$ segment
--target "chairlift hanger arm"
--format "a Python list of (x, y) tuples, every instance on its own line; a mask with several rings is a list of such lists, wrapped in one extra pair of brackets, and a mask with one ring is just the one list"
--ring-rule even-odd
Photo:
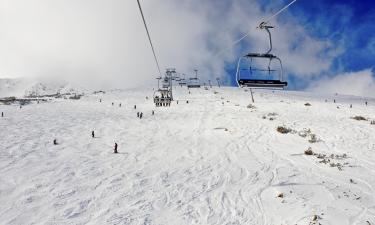
[[(268, 25), (268, 24), (272, 19), (276, 17), (292, 5), (298, 0), (292, 0), (292, 1), (277, 12), (265, 20), (264, 20), (259, 24), (258, 28), (264, 28), (268, 27), (269, 28), (273, 28), (273, 27)], [(249, 36), (252, 31), (253, 30), (248, 31), (248, 32), (238, 39), (234, 41), (228, 49), (236, 45)]]

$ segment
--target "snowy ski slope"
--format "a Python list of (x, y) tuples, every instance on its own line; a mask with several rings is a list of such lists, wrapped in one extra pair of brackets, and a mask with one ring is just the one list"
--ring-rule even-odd
[[(247, 108), (251, 101), (250, 93), (238, 88), (215, 88), (208, 90), (191, 90), (191, 94), (184, 88), (175, 88), (175, 101), (170, 108), (155, 108), (152, 102), (152, 90), (148, 89), (109, 92), (105, 94), (87, 95), (80, 100), (55, 99), (46, 103), (28, 105), (23, 107), (0, 105), (0, 111), (4, 112), (5, 117), (0, 119), (0, 224), (169, 224), (173, 225), (194, 224), (331, 224), (375, 224), (375, 126), (369, 123), (375, 119), (375, 100), (348, 96), (319, 96), (312, 93), (256, 91), (254, 108)], [(294, 130), (286, 135), (276, 131), (278, 125)], [(305, 155), (304, 151), (309, 147), (318, 155)], [(362, 116), (370, 120), (366, 121), (353, 120), (352, 116)], [(115, 141), (119, 146), (119, 154), (112, 154)], [(316, 135), (316, 143), (309, 143), (311, 133)], [(137, 111), (145, 113), (141, 121), (136, 115)], [(92, 129), (96, 132), (97, 138), (91, 138)], [(51, 144), (54, 138), (60, 143), (56, 146)]]

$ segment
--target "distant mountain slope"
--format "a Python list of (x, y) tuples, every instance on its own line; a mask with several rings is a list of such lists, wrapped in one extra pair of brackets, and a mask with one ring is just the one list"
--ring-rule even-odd
[(13, 96), (17, 97), (30, 96), (37, 96), (50, 95), (58, 93), (64, 94), (65, 93), (80, 93), (88, 90), (82, 87), (72, 85), (68, 82), (52, 80), (32, 79), (0, 79), (0, 97), (8, 97)]
[(25, 79), (0, 79), (0, 97), (5, 97), (14, 96), (18, 96), (16, 97), (22, 96), (25, 94), (25, 90), (29, 87), (30, 83), (31, 82)]

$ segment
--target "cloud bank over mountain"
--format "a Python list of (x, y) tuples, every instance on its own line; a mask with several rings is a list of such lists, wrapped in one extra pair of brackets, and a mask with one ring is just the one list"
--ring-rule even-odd
[(375, 97), (375, 80), (374, 75), (371, 69), (367, 69), (362, 71), (356, 72), (343, 73), (333, 77), (326, 77), (312, 83), (308, 88), (308, 90), (321, 93), (334, 93), (360, 96)]

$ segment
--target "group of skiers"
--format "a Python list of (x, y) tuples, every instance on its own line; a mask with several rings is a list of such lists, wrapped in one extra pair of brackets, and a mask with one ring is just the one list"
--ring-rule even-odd
[[(365, 105), (368, 106), (368, 102), (366, 101), (365, 100)], [(353, 108), (353, 106), (354, 105), (350, 104), (350, 108)], [(336, 99), (335, 100), (334, 98), (333, 103), (336, 103)], [(328, 102), (327, 98), (326, 100), (325, 98), (325, 102)], [(339, 107), (338, 106), (338, 108), (339, 108)]]
[[(118, 145), (115, 141), (114, 148), (114, 153), (117, 154), (118, 152)], [(91, 134), (92, 138), (95, 138), (95, 131), (92, 131)]]
[[(114, 148), (114, 153), (117, 154), (118, 152), (118, 145), (115, 141)], [(137, 112), (137, 117), (141, 119), (142, 119), (143, 115), (143, 112)], [(91, 133), (91, 137), (94, 138), (95, 138), (95, 131), (92, 131)], [(54, 145), (58, 145), (57, 139), (54, 139), (53, 142)], [(152, 111), (152, 115), (156, 114), (155, 113), (153, 109)], [(134, 109), (138, 108), (136, 107), (138, 106), (134, 105)], [(1, 113), (2, 117), (4, 116), (3, 112)], [(121, 103), (120, 102), (119, 107), (121, 107)], [(102, 102), (101, 98), (100, 101), (101, 102)], [(112, 104), (113, 105), (114, 105), (113, 101)]]
[[(119, 107), (122, 107), (122, 103), (119, 103)], [(112, 106), (114, 106), (114, 103), (112, 101)]]
[[(118, 145), (115, 141), (114, 148), (114, 153), (117, 154), (118, 152)], [(57, 139), (54, 139), (53, 141), (53, 145), (58, 145)], [(92, 138), (95, 138), (95, 131), (92, 131), (91, 134)]]

